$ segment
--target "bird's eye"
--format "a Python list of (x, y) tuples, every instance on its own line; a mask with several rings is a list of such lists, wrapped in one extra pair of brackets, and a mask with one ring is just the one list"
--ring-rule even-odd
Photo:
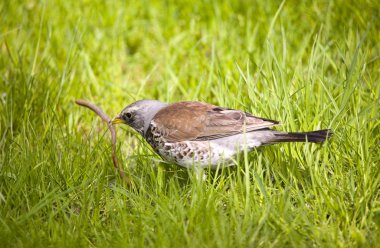
[(130, 119), (132, 116), (132, 114), (128, 112), (129, 113), (125, 113), (124, 116), (128, 119)]

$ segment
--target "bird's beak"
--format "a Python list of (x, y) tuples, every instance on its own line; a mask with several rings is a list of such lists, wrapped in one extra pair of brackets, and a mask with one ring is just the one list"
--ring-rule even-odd
[(115, 117), (111, 120), (111, 122), (113, 125), (117, 124), (121, 124), (125, 122), (123, 120), (119, 115)]

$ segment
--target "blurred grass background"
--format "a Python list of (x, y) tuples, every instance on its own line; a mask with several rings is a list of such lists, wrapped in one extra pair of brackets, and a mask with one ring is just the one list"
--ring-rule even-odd
[[(97, 1), (0, 1), (0, 242), (3, 247), (89, 246), (140, 247), (150, 246), (159, 247), (181, 246), (188, 247), (379, 247), (380, 227), (380, 123), (379, 84), (380, 68), (380, 4), (375, 1)], [(92, 113), (75, 105), (73, 101), (78, 98), (84, 98), (97, 103), (112, 117), (133, 101), (146, 98), (172, 102), (182, 100), (200, 100), (223, 106), (245, 110), (259, 116), (278, 120), (284, 123), (279, 129), (299, 132), (331, 127), (336, 134), (332, 140), (323, 145), (307, 144), (287, 144), (265, 147), (242, 157), (238, 166), (215, 173), (211, 171), (205, 183), (195, 180), (194, 175), (176, 166), (163, 163), (135, 133), (126, 127), (119, 129), (119, 156), (136, 185), (135, 189), (128, 189), (113, 169), (110, 156), (110, 144), (106, 126)]]

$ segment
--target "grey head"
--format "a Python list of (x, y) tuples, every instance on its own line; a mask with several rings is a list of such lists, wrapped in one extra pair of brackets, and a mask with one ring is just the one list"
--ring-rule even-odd
[(133, 128), (137, 131), (144, 136), (149, 126), (149, 124), (157, 112), (163, 108), (169, 105), (168, 103), (161, 102), (157, 100), (139, 100), (129, 105), (123, 109), (119, 115), (115, 117), (112, 121), (113, 124), (117, 124), (121, 123), (126, 124)]

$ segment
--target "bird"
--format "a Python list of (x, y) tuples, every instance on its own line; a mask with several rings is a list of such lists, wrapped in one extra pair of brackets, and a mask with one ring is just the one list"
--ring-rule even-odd
[(209, 103), (197, 101), (184, 101), (172, 103), (168, 103), (155, 100), (139, 100), (127, 106), (115, 117), (111, 120), (112, 124), (125, 124), (137, 131), (164, 160), (188, 168), (208, 168), (215, 169), (222, 165), (227, 166), (234, 165), (234, 158), (245, 150), (250, 151), (261, 146), (287, 142), (304, 142), (321, 143), (332, 136), (332, 131), (328, 129), (306, 132), (289, 132), (277, 131), (271, 128), (280, 124), (279, 121), (258, 117), (244, 111), (221, 107)]

